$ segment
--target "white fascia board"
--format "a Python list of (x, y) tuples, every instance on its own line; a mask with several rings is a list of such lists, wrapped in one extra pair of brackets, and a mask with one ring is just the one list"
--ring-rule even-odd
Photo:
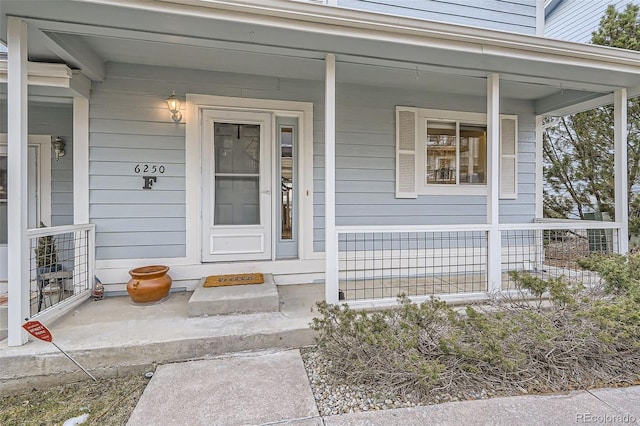
[(274, 0), (249, 1), (237, 2), (217, 0), (167, 0), (152, 2), (145, 0), (84, 0), (84, 2), (180, 15), (247, 23), (365, 39), (433, 47), (466, 52), (525, 58), (539, 61), (619, 71), (636, 74), (640, 73), (640, 54), (632, 51), (513, 33), (452, 24), (428, 21), (336, 7), (328, 7), (311, 3), (285, 2)]
[[(70, 87), (70, 81), (72, 77), (72, 70), (63, 64), (55, 64), (32, 62), (28, 62), (28, 84), (31, 85), (68, 88)], [(8, 62), (5, 58), (0, 61), (0, 83), (7, 83), (7, 76)]]

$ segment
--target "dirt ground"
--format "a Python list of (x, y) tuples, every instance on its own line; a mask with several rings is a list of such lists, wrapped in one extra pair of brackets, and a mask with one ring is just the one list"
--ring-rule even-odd
[(90, 380), (58, 386), (42, 390), (35, 389), (28, 393), (0, 399), (0, 425), (8, 426), (37, 425), (62, 425), (66, 420), (89, 413), (89, 419), (82, 425), (125, 425), (147, 384), (149, 380), (145, 378), (143, 374), (136, 374), (122, 377), (98, 379), (97, 383)]

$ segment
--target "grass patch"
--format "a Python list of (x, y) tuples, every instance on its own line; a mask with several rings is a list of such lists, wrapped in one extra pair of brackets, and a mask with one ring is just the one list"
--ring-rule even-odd
[(100, 379), (96, 382), (90, 381), (85, 381), (62, 385), (43, 390), (34, 390), (25, 394), (0, 399), (0, 425), (61, 425), (68, 419), (88, 413), (89, 417), (85, 425), (125, 425), (147, 384), (148, 380), (141, 374), (123, 377)]

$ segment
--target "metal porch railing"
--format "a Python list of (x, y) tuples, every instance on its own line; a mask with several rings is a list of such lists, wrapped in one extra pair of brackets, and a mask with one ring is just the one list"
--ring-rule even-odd
[(588, 283), (598, 279), (595, 274), (582, 268), (578, 261), (594, 253), (610, 253), (618, 251), (618, 235), (620, 224), (613, 222), (581, 221), (547, 221), (540, 223), (500, 224), (497, 231), (501, 245), (497, 255), (500, 259), (500, 271), (493, 275), (498, 283), (488, 284), (489, 252), (488, 237), (491, 230), (490, 225), (400, 226), (336, 226), (338, 248), (337, 283), (327, 283), (329, 291), (338, 293), (338, 301), (355, 305), (379, 306), (392, 304), (401, 292), (418, 302), (433, 296), (461, 300), (485, 297), (492, 291), (510, 289), (514, 287), (508, 275), (509, 270), (526, 271), (542, 278), (562, 276)]
[(75, 225), (31, 229), (26, 232), (30, 242), (30, 267), (29, 296), (30, 316), (36, 317), (56, 306), (86, 296), (91, 289), (93, 284), (95, 252), (95, 224)]

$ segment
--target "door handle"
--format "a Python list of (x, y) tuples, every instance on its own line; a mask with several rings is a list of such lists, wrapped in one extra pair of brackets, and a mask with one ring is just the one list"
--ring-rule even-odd
[(260, 191), (264, 194), (269, 195), (271, 194), (271, 190), (267, 189), (267, 190)]

